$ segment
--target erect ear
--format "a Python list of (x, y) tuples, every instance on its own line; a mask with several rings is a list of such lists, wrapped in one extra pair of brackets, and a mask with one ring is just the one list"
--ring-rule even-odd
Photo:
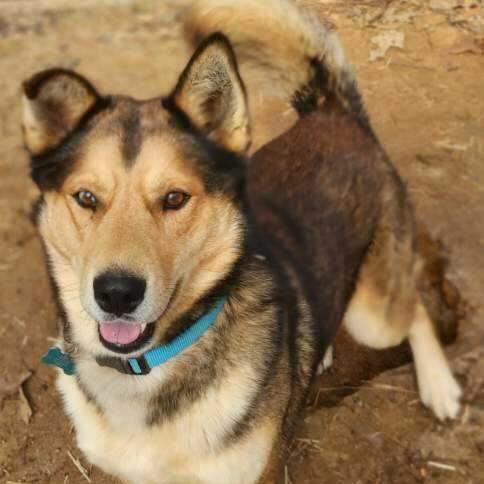
[(230, 150), (237, 152), (245, 152), (250, 144), (250, 134), (249, 117), (244, 85), (239, 74), (234, 53), (228, 39), (220, 33), (215, 33), (209, 37), (199, 46), (181, 75), (177, 85), (172, 95), (172, 99), (176, 106), (181, 109), (194, 125), (209, 136), (212, 140)]
[(38, 73), (23, 83), (23, 131), (25, 144), (30, 152), (36, 156), (56, 146), (76, 127), (88, 111), (92, 109), (100, 98), (93, 86), (83, 77), (72, 71), (60, 69), (51, 69)]

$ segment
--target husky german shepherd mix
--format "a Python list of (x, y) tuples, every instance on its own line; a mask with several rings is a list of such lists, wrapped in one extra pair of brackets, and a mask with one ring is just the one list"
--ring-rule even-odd
[[(87, 80), (71, 71), (57, 69), (38, 73), (24, 84), (24, 138), (31, 155), (32, 176), (42, 192), (38, 223), (64, 315), (61, 350), (53, 357), (67, 374), (59, 373), (58, 385), (76, 429), (78, 444), (91, 463), (131, 484), (239, 484), (278, 482), (286, 448), (321, 359), (344, 316), (345, 327), (359, 341), (375, 348), (393, 346), (408, 338), (414, 353), (421, 399), (441, 419), (457, 416), (460, 391), (449, 369), (418, 292), (422, 259), (416, 250), (413, 214), (403, 185), (372, 132), (363, 110), (355, 81), (337, 40), (311, 17), (285, 0), (253, 1), (204, 1), (192, 10), (187, 24), (194, 39), (207, 35), (184, 70), (171, 96), (141, 102), (124, 96), (101, 96)], [(250, 142), (250, 124), (245, 91), (231, 46), (225, 35), (211, 32), (222, 29), (233, 39), (237, 55), (267, 71), (267, 81), (285, 91), (302, 119), (287, 133), (264, 148), (248, 163), (245, 158)]]

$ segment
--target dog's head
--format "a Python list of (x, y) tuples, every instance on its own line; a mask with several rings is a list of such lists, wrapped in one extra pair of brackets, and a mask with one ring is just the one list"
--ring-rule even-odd
[(244, 237), (244, 223), (239, 201), (243, 175), (242, 154), (248, 149), (250, 138), (246, 97), (231, 47), (223, 36), (216, 34), (201, 45), (183, 72), (173, 93), (168, 98), (138, 101), (125, 97), (101, 96), (88, 81), (74, 72), (63, 70), (43, 71), (24, 83), (23, 131), (25, 143), (31, 154), (32, 177), (42, 192), (43, 202), (38, 221), (62, 304), (67, 312), (69, 340), (83, 350), (99, 356), (116, 353), (135, 354), (154, 345), (164, 337), (171, 320), (188, 309), (229, 274), (240, 256)]

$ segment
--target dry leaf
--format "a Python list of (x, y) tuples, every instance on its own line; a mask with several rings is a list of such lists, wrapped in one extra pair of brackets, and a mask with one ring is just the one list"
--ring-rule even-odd
[(370, 52), (369, 57), (370, 62), (383, 58), (388, 50), (393, 47), (400, 48), (404, 48), (404, 42), (405, 38), (404, 33), (397, 31), (393, 30), (389, 30), (382, 33), (372, 38), (371, 43), (375, 45)]

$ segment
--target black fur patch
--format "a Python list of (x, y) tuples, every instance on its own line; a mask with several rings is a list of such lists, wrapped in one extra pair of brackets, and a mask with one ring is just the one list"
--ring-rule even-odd
[(108, 108), (111, 104), (111, 98), (107, 97), (105, 98), (100, 98), (92, 108), (83, 116), (74, 130), (57, 146), (41, 154), (31, 156), (31, 176), (34, 181), (42, 191), (54, 190), (58, 190), (63, 183), (67, 176), (71, 173), (77, 159), (77, 154), (80, 147), (85, 136), (90, 129), (90, 123), (94, 117), (102, 111)]
[(316, 109), (321, 96), (330, 97), (329, 81), (330, 77), (329, 73), (319, 59), (313, 59), (309, 62), (313, 71), (313, 76), (309, 83), (298, 90), (292, 95), (291, 104), (300, 116), (304, 116), (312, 112)]
[(341, 104), (341, 98), (343, 98), (347, 106), (344, 108), (355, 115), (359, 123), (372, 137), (376, 139), (370, 124), (362, 98), (355, 80), (351, 79), (345, 79), (343, 83), (345, 89), (338, 93), (336, 87), (332, 85), (332, 77), (325, 64), (315, 57), (309, 62), (313, 71), (313, 76), (309, 82), (294, 93), (291, 100), (291, 104), (301, 117), (312, 113), (322, 101), (323, 97), (326, 104), (330, 104), (334, 103)]
[(58, 76), (67, 76), (76, 79), (94, 98), (98, 96), (97, 92), (93, 86), (83, 77), (75, 72), (70, 70), (59, 68), (54, 68), (39, 72), (28, 80), (24, 81), (22, 85), (24, 92), (28, 99), (33, 100), (38, 96), (41, 87), (50, 80)]
[(44, 200), (42, 195), (41, 195), (32, 203), (31, 210), (29, 216), (31, 222), (36, 226), (38, 225), (39, 218), (43, 208)]
[(122, 155), (127, 166), (131, 166), (139, 153), (141, 148), (143, 138), (141, 129), (140, 114), (137, 106), (133, 106), (125, 113), (124, 113), (120, 120), (121, 127)]

